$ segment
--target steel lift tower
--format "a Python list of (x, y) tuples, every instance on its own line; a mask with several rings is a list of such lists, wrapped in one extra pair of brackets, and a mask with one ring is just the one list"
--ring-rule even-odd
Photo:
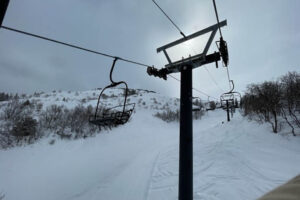
[[(215, 52), (212, 54), (207, 55), (208, 51), (219, 28), (220, 28), (228, 24), (226, 20), (182, 38), (158, 48), (157, 47), (157, 52), (163, 52), (168, 62), (165, 67), (159, 70), (153, 67), (149, 67), (147, 70), (148, 74), (162, 78), (166, 80), (168, 74), (180, 72), (181, 74), (180, 103), (180, 133), (179, 156), (179, 200), (193, 200), (193, 132), (192, 109), (192, 70), (207, 64), (215, 62), (218, 68), (218, 62), (221, 58), (226, 66), (228, 62), (228, 54), (226, 42), (221, 38), (219, 42), (219, 52)], [(211, 33), (202, 53), (180, 60), (172, 62), (167, 52), (168, 49), (210, 32)]]

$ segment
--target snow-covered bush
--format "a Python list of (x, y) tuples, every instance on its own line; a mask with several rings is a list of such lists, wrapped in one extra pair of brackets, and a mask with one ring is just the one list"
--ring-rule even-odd
[(34, 119), (30, 116), (25, 116), (22, 118), (18, 120), (14, 125), (11, 132), (13, 136), (17, 137), (18, 138), (24, 137), (26, 136), (31, 137), (35, 137), (37, 132), (37, 120)]
[[(180, 119), (180, 111), (178, 109), (174, 111), (169, 108), (168, 106), (164, 106), (164, 109), (166, 109), (162, 112), (157, 112), (154, 116), (159, 118), (163, 120), (163, 121), (170, 122), (177, 121), (177, 123)], [(199, 111), (193, 111), (193, 119), (202, 119), (200, 118), (204, 115), (204, 111), (200, 109)]]
[(2, 110), (1, 117), (2, 120), (0, 124), (0, 148), (6, 148), (17, 145), (21, 145), (25, 143), (31, 143), (39, 137), (38, 126), (37, 120), (33, 116), (34, 114), (35, 102), (31, 102), (28, 100), (24, 101), (20, 101), (17, 99), (13, 99), (5, 105), (4, 109)]
[(52, 105), (48, 107), (47, 107), (45, 111), (43, 111), (40, 115), (40, 121), (41, 127), (52, 130), (57, 129), (60, 125), (61, 127), (64, 116), (64, 106)]
[(173, 111), (169, 109), (168, 110), (161, 112), (157, 112), (154, 116), (163, 120), (163, 121), (170, 122), (175, 121), (179, 121), (180, 117), (180, 115), (179, 110)]
[[(136, 95), (138, 94), (138, 91), (134, 89), (128, 89), (127, 92), (127, 96)], [(125, 96), (126, 91), (124, 88), (124, 94)]]
[(4, 149), (8, 148), (12, 146), (15, 139), (14, 136), (7, 131), (8, 129), (4, 127), (1, 127), (0, 134), (0, 149)]
[(66, 117), (67, 117), (67, 121), (68, 125), (70, 128), (71, 132), (74, 132), (75, 134), (75, 138), (83, 137), (85, 135), (90, 134), (89, 131), (92, 131), (87, 128), (90, 126), (88, 122), (89, 118), (93, 113), (93, 109), (91, 105), (86, 108), (81, 105), (78, 105), (73, 109), (69, 111)]
[(89, 123), (89, 117), (93, 114), (93, 110), (94, 110), (92, 106), (85, 107), (81, 105), (76, 106), (72, 109), (68, 109), (64, 106), (52, 105), (40, 114), (40, 122), (41, 128), (50, 130), (54, 132), (63, 138), (65, 138), (73, 134), (73, 138), (78, 138), (91, 135), (95, 133), (96, 127), (92, 126), (92, 128)]
[(17, 100), (13, 100), (6, 104), (6, 105), (1, 116), (1, 118), (7, 121), (9, 120), (12, 121), (10, 120), (15, 120), (18, 116), (18, 114), (22, 112), (21, 105), (19, 101)]
[(0, 93), (0, 101), (7, 101), (13, 97), (9, 94), (7, 93), (6, 93)]
[(43, 103), (37, 103), (36, 106), (36, 110), (37, 112), (41, 112), (41, 111), (43, 107)]

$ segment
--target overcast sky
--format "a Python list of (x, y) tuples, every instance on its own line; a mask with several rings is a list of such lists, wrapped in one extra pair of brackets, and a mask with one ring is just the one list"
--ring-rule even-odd
[[(151, 0), (11, 0), (3, 25), (48, 37), (125, 58), (131, 59), (161, 68), (168, 62), (162, 53), (156, 54), (156, 48), (180, 38), (180, 34), (155, 6)], [(229, 69), (231, 78), (235, 81), (236, 91), (243, 92), (249, 83), (273, 80), (289, 71), (300, 71), (300, 0), (216, 0), (221, 20), (227, 19), (228, 26), (223, 28), (223, 35), (228, 44), (230, 59)], [(56, 44), (0, 29), (0, 91), (9, 92), (30, 93), (36, 91), (69, 90), (86, 90), (104, 86), (109, 84), (109, 71), (112, 59), (84, 52)], [(187, 35), (207, 27), (216, 23), (212, 0), (156, 0), (160, 5)], [(167, 81), (148, 76), (145, 68), (135, 65), (119, 61), (115, 67), (114, 79), (127, 81), (130, 88), (141, 88), (153, 90), (169, 96), (179, 96), (179, 83), (171, 79)], [(214, 63), (193, 71), (193, 86), (213, 96), (218, 98), (222, 92), (229, 90), (226, 69), (222, 67), (216, 69)], [(204, 48), (196, 43), (189, 43), (187, 49), (191, 55), (200, 51)], [(216, 48), (213, 42), (209, 52), (214, 52)], [(200, 39), (202, 43), (206, 42), (207, 35)], [(206, 97), (194, 91), (194, 96)], [(174, 60), (179, 53), (174, 51)], [(215, 40), (219, 39), (218, 33)], [(178, 79), (180, 74), (175, 74)]]

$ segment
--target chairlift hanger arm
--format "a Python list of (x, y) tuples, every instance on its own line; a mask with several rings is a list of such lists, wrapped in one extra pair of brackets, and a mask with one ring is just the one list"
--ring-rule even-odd
[(231, 88), (230, 92), (233, 92), (234, 88), (234, 84), (233, 80), (230, 80), (230, 81), (232, 84), (232, 90)]

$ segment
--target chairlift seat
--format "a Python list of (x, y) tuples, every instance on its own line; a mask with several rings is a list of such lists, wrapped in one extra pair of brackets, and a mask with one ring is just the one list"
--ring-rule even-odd
[[(99, 115), (94, 115), (90, 116), (89, 121), (92, 124), (96, 125), (100, 127), (109, 127), (113, 126), (122, 125), (129, 121), (130, 118), (135, 106), (135, 103), (130, 103), (132, 104), (126, 104), (126, 106), (132, 106), (132, 108), (124, 111), (109, 111), (112, 109), (107, 109), (103, 114)], [(117, 106), (113, 108), (120, 107), (121, 106)]]
[[(95, 114), (89, 118), (89, 122), (92, 124), (97, 125), (99, 128), (107, 126), (110, 127), (120, 125), (127, 123), (135, 107), (135, 103), (127, 103), (128, 90), (128, 86), (126, 82), (122, 81), (118, 82), (113, 81), (112, 76), (113, 71), (115, 64), (118, 59), (119, 58), (115, 57), (110, 72), (110, 78), (111, 84), (105, 87), (101, 92), (98, 98)], [(99, 106), (101, 99), (101, 97), (106, 89), (110, 88), (114, 88), (121, 84), (125, 85), (124, 98), (123, 104), (117, 106), (102, 110), (102, 113), (100, 110)], [(121, 111), (117, 108), (122, 108)], [(128, 107), (132, 107), (129, 110)]]

